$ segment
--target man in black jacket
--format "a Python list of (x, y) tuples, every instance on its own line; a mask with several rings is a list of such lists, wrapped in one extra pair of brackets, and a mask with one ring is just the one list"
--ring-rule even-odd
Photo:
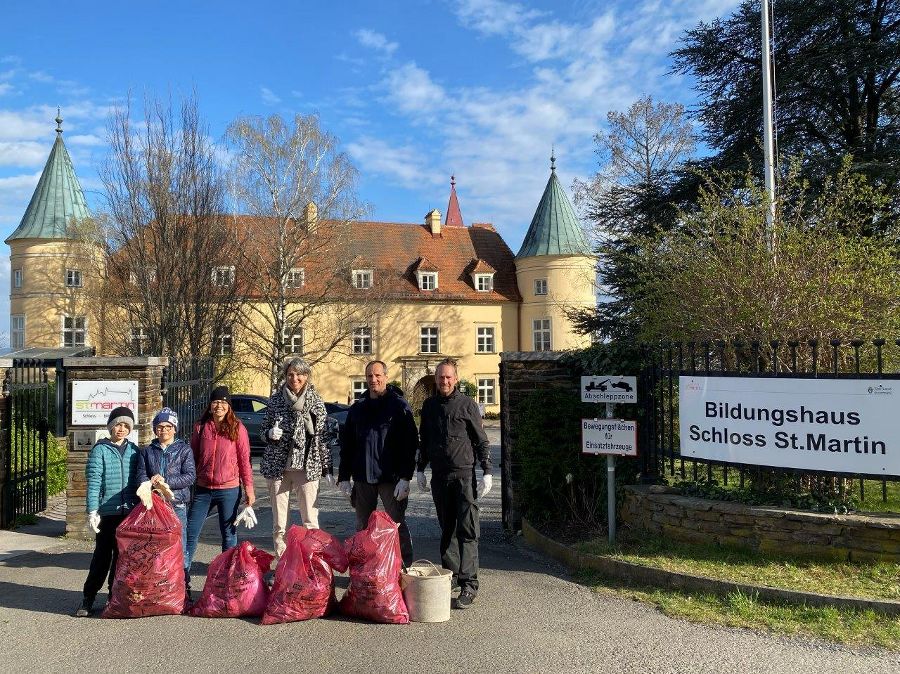
[[(472, 604), (478, 592), (478, 542), (480, 531), (478, 498), (482, 497), (490, 490), (492, 481), (490, 448), (477, 403), (471, 398), (457, 390), (458, 376), (456, 361), (448, 358), (439, 364), (435, 373), (437, 393), (425, 401), (421, 416), (421, 449), (417, 470), (417, 480), (421, 490), (425, 492), (427, 485), (424, 470), (429, 460), (432, 466), (431, 489), (442, 534), (440, 546), (443, 567), (453, 571), (453, 580), (461, 589), (455, 605), (458, 609), (465, 609)], [(476, 458), (482, 467), (483, 476), (476, 484), (475, 469)]]
[(338, 488), (350, 497), (356, 513), (356, 529), (361, 530), (367, 526), (369, 517), (376, 508), (379, 496), (387, 513), (399, 526), (400, 549), (404, 565), (409, 566), (413, 560), (412, 542), (405, 515), (418, 445), (418, 435), (411, 409), (398, 388), (387, 384), (386, 364), (381, 361), (370, 361), (366, 367), (367, 391), (350, 409), (341, 434), (340, 464), (338, 474)]

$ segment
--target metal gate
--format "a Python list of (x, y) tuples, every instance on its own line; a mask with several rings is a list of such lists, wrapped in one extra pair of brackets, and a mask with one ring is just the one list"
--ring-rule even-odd
[(189, 442), (194, 424), (198, 421), (207, 407), (212, 383), (214, 379), (214, 363), (212, 359), (198, 359), (182, 360), (170, 359), (168, 367), (163, 368), (162, 389), (163, 404), (175, 411), (179, 419), (177, 437)]
[(49, 426), (50, 390), (46, 369), (39, 359), (14, 359), (12, 368), (7, 370), (3, 386), (6, 402), (4, 425), (8, 449), (5, 462), (6, 476), (2, 496), (3, 507), (0, 528), (7, 528), (14, 524), (18, 517), (35, 514), (44, 510), (47, 504), (47, 446)]

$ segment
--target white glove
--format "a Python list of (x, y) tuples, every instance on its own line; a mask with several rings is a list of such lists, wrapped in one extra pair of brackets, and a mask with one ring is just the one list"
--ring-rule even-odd
[(95, 534), (101, 533), (99, 527), (101, 519), (98, 511), (94, 510), (89, 513), (88, 518), (88, 524)]
[(283, 429), (280, 428), (280, 420), (276, 419), (276, 420), (272, 428), (268, 431), (268, 435), (271, 440), (276, 441), (280, 440), (283, 434)]
[(235, 520), (235, 526), (242, 523), (247, 529), (251, 529), (258, 524), (258, 521), (252, 506), (246, 506), (241, 512)]
[(492, 484), (492, 476), (488, 474), (482, 477), (478, 482), (477, 487), (477, 497), (481, 498), (487, 494), (491, 490)]
[(427, 489), (427, 479), (425, 474), (421, 471), (416, 473), (417, 484), (421, 492), (425, 492)]
[(151, 480), (146, 481), (141, 483), (135, 492), (147, 510), (149, 510), (153, 508), (152, 495), (153, 486)]
[(326, 482), (329, 487), (333, 487), (335, 484), (335, 478), (333, 474), (329, 473), (323, 476)]
[(337, 483), (337, 488), (346, 496), (350, 499), (352, 492), (352, 485), (350, 481), (342, 481)]
[(406, 499), (410, 493), (410, 481), (402, 479), (399, 479), (395, 487), (394, 494), (394, 498), (399, 501)]

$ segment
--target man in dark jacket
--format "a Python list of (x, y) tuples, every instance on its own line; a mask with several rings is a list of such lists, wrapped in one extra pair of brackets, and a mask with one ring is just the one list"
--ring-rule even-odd
[(413, 560), (412, 540), (405, 519), (405, 514), (418, 444), (417, 431), (411, 409), (397, 388), (387, 384), (387, 368), (383, 361), (372, 361), (366, 365), (367, 392), (350, 409), (341, 434), (340, 464), (338, 474), (338, 488), (350, 497), (356, 513), (356, 529), (361, 530), (367, 526), (369, 517), (376, 508), (379, 496), (388, 515), (398, 524), (402, 560), (407, 567)]
[[(429, 461), (432, 467), (431, 489), (438, 519), (442, 532), (440, 547), (443, 567), (452, 571), (454, 584), (458, 584), (461, 591), (454, 605), (460, 609), (469, 608), (478, 593), (478, 542), (480, 531), (478, 498), (483, 497), (492, 487), (490, 448), (477, 403), (457, 389), (458, 377), (456, 362), (448, 358), (439, 364), (435, 373), (437, 393), (424, 402), (421, 417), (421, 452), (418, 460), (417, 479), (420, 489), (425, 492), (427, 485), (424, 469)], [(476, 484), (475, 469), (476, 458), (482, 467), (483, 476)]]

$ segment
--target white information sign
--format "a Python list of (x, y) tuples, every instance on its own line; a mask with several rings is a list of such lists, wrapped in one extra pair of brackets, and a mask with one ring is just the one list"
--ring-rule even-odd
[(636, 377), (631, 376), (597, 375), (581, 377), (581, 402), (616, 403), (637, 403), (637, 386)]
[(900, 380), (703, 377), (681, 375), (679, 390), (680, 440), (682, 456), (750, 464), (827, 471), (895, 476), (900, 475)]
[(111, 411), (117, 407), (128, 407), (133, 413), (138, 423), (138, 381), (72, 381), (71, 424), (78, 425), (105, 426)]
[(637, 430), (635, 421), (614, 419), (582, 419), (582, 453), (593, 454), (632, 456), (637, 456)]

